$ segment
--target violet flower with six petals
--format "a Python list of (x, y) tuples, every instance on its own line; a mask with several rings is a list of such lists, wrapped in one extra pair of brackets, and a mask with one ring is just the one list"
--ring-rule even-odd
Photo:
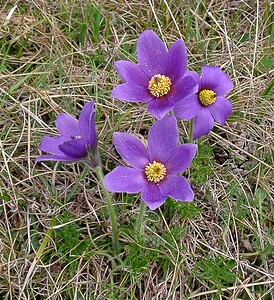
[(141, 192), (141, 199), (153, 210), (162, 205), (168, 196), (180, 201), (192, 201), (195, 196), (186, 178), (177, 174), (187, 169), (195, 155), (198, 147), (194, 144), (183, 144), (178, 147), (178, 131), (176, 118), (173, 116), (167, 116), (160, 120), (155, 122), (149, 130), (148, 137), (148, 148), (137, 138), (131, 134), (118, 132), (114, 132), (114, 144), (118, 152), (124, 160), (130, 167), (119, 166), (105, 176), (104, 182), (107, 189), (112, 192), (125, 192), (131, 194)]
[(196, 139), (208, 133), (213, 129), (214, 123), (214, 119), (223, 125), (231, 113), (232, 111), (232, 104), (225, 96), (232, 90), (234, 85), (229, 76), (223, 72), (219, 67), (211, 66), (203, 66), (201, 70), (201, 77), (195, 72), (189, 71), (185, 74), (193, 76), (198, 85), (198, 93), (186, 97), (181, 101), (175, 104), (174, 111), (175, 116), (180, 119), (186, 119), (188, 120), (194, 118), (193, 131), (193, 138)]
[(50, 153), (50, 155), (42, 155), (37, 158), (35, 162), (44, 161), (60, 161), (71, 162), (82, 161), (90, 167), (95, 167), (99, 165), (99, 159), (97, 151), (97, 138), (95, 126), (95, 119), (94, 102), (92, 101), (85, 104), (79, 116), (79, 121), (75, 118), (68, 114), (64, 113), (59, 114), (56, 119), (55, 124), (60, 136), (44, 136), (39, 146), (40, 150)]
[(151, 30), (145, 30), (138, 39), (137, 44), (137, 52), (138, 64), (128, 61), (118, 61), (114, 63), (115, 68), (119, 75), (125, 82), (119, 85), (113, 89), (111, 96), (120, 100), (132, 102), (144, 102), (148, 103), (148, 111), (157, 119), (163, 118), (167, 112), (171, 111), (176, 103), (189, 95), (197, 92), (197, 86), (195, 80), (190, 76), (185, 76), (187, 61), (187, 54), (185, 45), (182, 39), (178, 40), (172, 44), (168, 51), (165, 45), (159, 37)]

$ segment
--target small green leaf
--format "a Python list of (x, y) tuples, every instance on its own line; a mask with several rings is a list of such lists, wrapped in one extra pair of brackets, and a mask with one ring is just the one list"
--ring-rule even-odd
[(265, 191), (266, 190), (264, 190), (261, 188), (260, 188), (256, 190), (255, 195), (256, 199), (261, 202), (265, 200), (267, 195)]
[(262, 94), (263, 97), (266, 97), (270, 95), (273, 87), (274, 85), (274, 80), (273, 80)]
[(259, 67), (264, 70), (269, 68), (270, 69), (274, 67), (274, 60), (273, 58), (265, 57), (261, 59), (259, 63)]

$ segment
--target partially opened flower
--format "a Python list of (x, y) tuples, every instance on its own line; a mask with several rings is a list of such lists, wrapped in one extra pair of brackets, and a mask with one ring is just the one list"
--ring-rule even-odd
[(148, 135), (148, 148), (137, 138), (131, 134), (118, 132), (114, 133), (114, 144), (118, 152), (124, 160), (130, 167), (119, 166), (105, 176), (105, 185), (108, 190), (114, 192), (125, 192), (130, 194), (141, 192), (141, 199), (153, 210), (163, 204), (168, 196), (180, 201), (192, 201), (195, 196), (188, 182), (184, 177), (177, 174), (185, 170), (189, 166), (197, 151), (197, 146), (194, 144), (185, 144), (178, 146), (178, 132), (176, 118), (173, 116), (167, 116), (164, 118), (154, 123), (150, 129)]
[(62, 113), (57, 116), (55, 124), (59, 133), (59, 136), (45, 136), (42, 140), (39, 146), (40, 150), (50, 153), (50, 155), (42, 155), (37, 158), (35, 162), (44, 161), (62, 161), (69, 162), (82, 161), (88, 165), (88, 166), (95, 167), (99, 165), (99, 160), (97, 152), (97, 137), (95, 127), (95, 119), (94, 102), (90, 101), (89, 103), (85, 104), (81, 112), (78, 120), (66, 113)]
[(191, 74), (199, 86), (197, 94), (189, 95), (175, 105), (174, 110), (175, 116), (180, 119), (190, 119), (194, 118), (193, 131), (193, 138), (196, 139), (210, 132), (214, 125), (214, 119), (223, 125), (231, 113), (232, 111), (232, 103), (225, 97), (233, 88), (233, 83), (228, 75), (221, 71), (220, 67), (208, 66), (203, 66), (201, 72), (201, 79), (198, 74), (194, 72), (189, 72), (186, 74)]
[(188, 95), (197, 92), (197, 86), (194, 79), (189, 76), (184, 77), (187, 64), (187, 54), (185, 45), (183, 40), (178, 40), (172, 44), (168, 52), (165, 45), (161, 40), (152, 30), (146, 30), (139, 37), (137, 43), (137, 52), (138, 64), (128, 61), (119, 61), (115, 62), (115, 67), (120, 77), (126, 82), (114, 88), (111, 95), (116, 99), (132, 102), (148, 102), (148, 110), (155, 118), (160, 119), (164, 117), (166, 113), (172, 110), (176, 102), (181, 100)]

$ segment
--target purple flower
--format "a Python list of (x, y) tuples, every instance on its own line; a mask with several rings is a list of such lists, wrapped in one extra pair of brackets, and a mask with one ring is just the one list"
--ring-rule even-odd
[(161, 120), (154, 123), (151, 127), (148, 134), (148, 150), (141, 141), (131, 134), (118, 132), (114, 133), (114, 144), (118, 152), (126, 163), (132, 167), (127, 167), (119, 166), (105, 176), (104, 182), (107, 189), (112, 192), (141, 193), (142, 200), (153, 210), (163, 204), (168, 196), (180, 201), (193, 201), (194, 194), (188, 182), (184, 177), (177, 174), (185, 170), (189, 166), (197, 151), (197, 146), (194, 144), (185, 144), (178, 146), (178, 132), (176, 118), (173, 116), (167, 116)]
[(194, 118), (193, 131), (193, 138), (196, 139), (210, 132), (214, 125), (214, 119), (223, 125), (231, 113), (232, 111), (232, 103), (224, 97), (233, 89), (233, 83), (228, 75), (222, 72), (219, 67), (209, 66), (203, 66), (201, 72), (201, 79), (198, 74), (194, 72), (187, 72), (187, 74), (193, 76), (198, 85), (198, 93), (188, 96), (176, 104), (174, 108), (175, 116), (180, 119), (190, 119)]
[(39, 146), (40, 150), (50, 153), (52, 155), (42, 155), (37, 158), (35, 162), (44, 161), (62, 161), (69, 162), (82, 161), (88, 165), (94, 167), (99, 166), (99, 159), (97, 153), (97, 137), (95, 127), (95, 119), (94, 102), (90, 101), (89, 103), (85, 104), (81, 112), (78, 120), (66, 113), (62, 113), (57, 116), (55, 124), (59, 133), (59, 136), (45, 136), (42, 140)]
[(113, 89), (111, 96), (120, 100), (132, 102), (148, 102), (148, 110), (155, 118), (159, 119), (163, 118), (166, 114), (174, 108), (175, 103), (181, 100), (188, 95), (197, 92), (197, 85), (191, 76), (184, 76), (187, 64), (187, 54), (185, 45), (183, 40), (178, 40), (172, 44), (168, 52), (165, 45), (161, 40), (152, 30), (146, 30), (139, 37), (137, 43), (137, 52), (138, 64), (128, 61), (119, 61), (115, 62), (115, 68), (119, 75), (125, 82), (119, 85)]

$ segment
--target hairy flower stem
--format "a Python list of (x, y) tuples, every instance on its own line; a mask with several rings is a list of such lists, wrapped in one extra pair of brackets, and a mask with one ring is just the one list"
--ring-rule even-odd
[(140, 206), (139, 213), (136, 223), (135, 232), (138, 234), (142, 233), (141, 232), (141, 226), (143, 222), (143, 218), (145, 210), (145, 202), (141, 200)]
[(189, 143), (192, 143), (193, 141), (193, 119), (190, 120), (189, 129)]
[(100, 166), (97, 166), (95, 169), (98, 178), (104, 193), (107, 203), (111, 221), (112, 225), (112, 233), (113, 243), (115, 254), (119, 254), (120, 250), (120, 246), (118, 238), (118, 233), (116, 219), (115, 212), (114, 208), (112, 204), (112, 200), (104, 184), (104, 176), (102, 170)]

